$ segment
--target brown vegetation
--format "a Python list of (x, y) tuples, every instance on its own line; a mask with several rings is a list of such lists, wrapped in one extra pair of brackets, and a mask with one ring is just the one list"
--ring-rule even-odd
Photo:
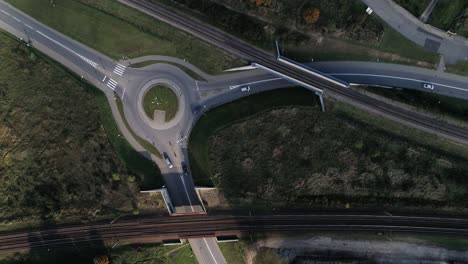
[(306, 9), (303, 14), (304, 20), (306, 23), (307, 24), (314, 24), (318, 22), (320, 15), (320, 10), (316, 8), (312, 9)]
[(342, 112), (334, 112), (320, 113), (316, 108), (305, 107), (269, 111), (223, 129), (212, 136), (209, 144), (210, 166), (216, 184), (223, 188), (227, 199), (236, 203), (242, 201), (259, 205), (263, 203), (281, 205), (285, 204), (327, 206), (347, 208), (362, 205), (375, 205), (404, 206), (429, 205), (434, 207), (451, 205), (466, 207), (468, 188), (468, 169), (464, 159), (403, 139), (384, 131), (363, 124)]

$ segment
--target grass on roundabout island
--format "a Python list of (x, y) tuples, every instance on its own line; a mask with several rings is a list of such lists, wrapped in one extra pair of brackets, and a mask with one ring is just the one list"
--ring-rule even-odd
[(143, 106), (144, 110), (148, 117), (154, 120), (154, 111), (156, 110), (165, 111), (165, 121), (167, 122), (174, 118), (177, 112), (178, 108), (178, 99), (176, 94), (170, 88), (165, 85), (158, 84), (148, 90), (144, 96), (143, 101)]

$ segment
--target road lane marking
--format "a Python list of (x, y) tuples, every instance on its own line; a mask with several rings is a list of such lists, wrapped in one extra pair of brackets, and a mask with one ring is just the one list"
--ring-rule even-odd
[(9, 13), (3, 10), (0, 11), (9, 16), (11, 16)]
[(102, 82), (104, 82), (106, 80), (107, 76), (104, 76), (103, 80), (102, 78)]
[(206, 240), (206, 238), (203, 238), (204, 242), (207, 247), (210, 254), (216, 264), (218, 264), (218, 263), (215, 257), (214, 256), (214, 255), (211, 250)]
[(126, 66), (122, 65), (123, 64), (118, 63), (115, 67), (113, 72), (118, 75), (121, 76), (123, 75), (126, 69)]
[(107, 86), (113, 90), (115, 91), (116, 86), (117, 88), (118, 83), (114, 80), (111, 78), (110, 77), (107, 83)]
[(194, 208), (189, 195), (188, 192), (188, 191), (185, 184), (184, 177), (183, 179), (184, 174), (181, 174), (180, 176), (182, 183), (184, 187), (185, 192), (189, 202), (190, 206), (192, 210), (192, 212), (195, 212)]
[(110, 82), (116, 85), (118, 84), (116, 81), (111, 78), (109, 78), (109, 82)]
[(405, 80), (417, 82), (428, 82), (435, 85), (463, 91), (468, 91), (468, 89), (466, 89), (454, 86), (437, 83), (430, 81), (423, 80), (410, 78), (393, 76), (386, 75), (372, 74), (349, 73), (329, 73), (329, 75), (342, 76), (365, 76), (374, 77), (391, 78), (403, 80)]
[(21, 22), (21, 20), (17, 19), (19, 18), (13, 17), (12, 18), (18, 22)]
[(124, 87), (124, 90), (122, 95), (121, 100), (124, 100), (125, 93), (126, 91), (126, 87)]
[(33, 27), (25, 23), (24, 24), (25, 26), (31, 29), (35, 29)]
[(107, 86), (113, 90), (115, 90), (115, 87), (111, 86), (111, 84), (109, 83), (107, 83)]
[(74, 54), (82, 59), (88, 63), (95, 68), (96, 68), (98, 64), (92, 61), (78, 53), (65, 46), (59, 42), (55, 40), (38, 30), (36, 30), (37, 33), (41, 35), (58, 45), (70, 52)]

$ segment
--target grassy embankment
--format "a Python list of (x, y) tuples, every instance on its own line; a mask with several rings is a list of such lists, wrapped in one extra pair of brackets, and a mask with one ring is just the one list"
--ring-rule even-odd
[(198, 74), (188, 68), (183, 65), (177, 63), (162, 61), (153, 60), (149, 60), (149, 61), (140, 62), (140, 63), (131, 64), (130, 67), (135, 68), (142, 68), (151, 65), (155, 64), (160, 63), (168, 64), (176, 66), (186, 73), (187, 75), (191, 77), (195, 80), (200, 81), (206, 81), (205, 79)]
[(7, 0), (14, 6), (36, 19), (86, 45), (115, 59), (128, 58), (133, 58), (148, 55), (165, 55), (185, 59), (209, 73), (215, 74), (240, 62), (221, 51), (208, 45), (196, 38), (182, 32), (145, 14), (112, 0), (64, 0), (56, 2), (53, 8), (49, 0), (37, 0), (33, 1), (23, 0)]
[(396, 0), (396, 2), (412, 14), (413, 16), (418, 17), (422, 14), (431, 0)]
[(116, 102), (120, 115), (122, 118), (124, 124), (133, 137), (143, 148), (159, 158), (162, 158), (162, 156), (158, 149), (153, 145), (139, 136), (132, 130), (125, 117), (123, 104), (120, 98), (116, 97)]
[(143, 108), (146, 114), (149, 118), (154, 119), (154, 112), (157, 110), (165, 112), (165, 122), (170, 121), (176, 114), (178, 110), (178, 100), (177, 96), (173, 91), (173, 90), (168, 87), (164, 85), (157, 85), (149, 89), (144, 96), (143, 101)]
[(5, 223), (10, 221), (33, 224), (40, 220), (59, 222), (66, 222), (71, 219), (80, 220), (94, 219), (119, 212), (129, 212), (135, 209), (138, 183), (152, 187), (158, 186), (158, 168), (134, 151), (124, 139), (118, 137), (118, 130), (112, 116), (105, 96), (93, 87), (82, 82), (78, 76), (72, 74), (62, 67), (37, 51), (27, 49), (5, 33), (0, 33), (1, 74), (0, 79), (1, 146), (0, 151), (2, 158), (0, 166), (2, 212), (0, 217)]
[(420, 91), (405, 89), (400, 90), (375, 87), (369, 87), (364, 89), (375, 94), (384, 96), (392, 100), (398, 101), (418, 108), (429, 113), (432, 113), (453, 118), (467, 122), (468, 120), (468, 101), (466, 100), (449, 97)]
[[(466, 148), (439, 139), (435, 136), (374, 116), (346, 105), (328, 102), (328, 113), (321, 113), (318, 107), (303, 106), (272, 111), (264, 111), (272, 101), (282, 99), (282, 105), (313, 105), (314, 97), (300, 94), (298, 104), (296, 96), (303, 90), (283, 90), (250, 97), (212, 110), (200, 120), (194, 129), (189, 142), (191, 163), (196, 182), (212, 182), (223, 189), (226, 197), (234, 205), (244, 204), (249, 207), (266, 208), (288, 206), (343, 207), (347, 202), (353, 207), (389, 207), (438, 209), (450, 206), (465, 208), (468, 189), (466, 161), (468, 152)], [(240, 113), (233, 109), (245, 109)]]

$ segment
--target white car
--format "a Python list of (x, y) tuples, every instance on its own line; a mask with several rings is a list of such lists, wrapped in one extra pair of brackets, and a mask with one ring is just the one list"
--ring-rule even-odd
[(164, 159), (166, 162), (168, 166), (168, 167), (172, 169), (173, 167), (173, 165), (169, 157), (165, 151), (163, 154)]
[(434, 90), (433, 89), (435, 88), (434, 84), (428, 83), (423, 83), (423, 88), (428, 89)]
[(250, 90), (250, 86), (245, 86), (241, 88), (241, 92), (249, 92)]

